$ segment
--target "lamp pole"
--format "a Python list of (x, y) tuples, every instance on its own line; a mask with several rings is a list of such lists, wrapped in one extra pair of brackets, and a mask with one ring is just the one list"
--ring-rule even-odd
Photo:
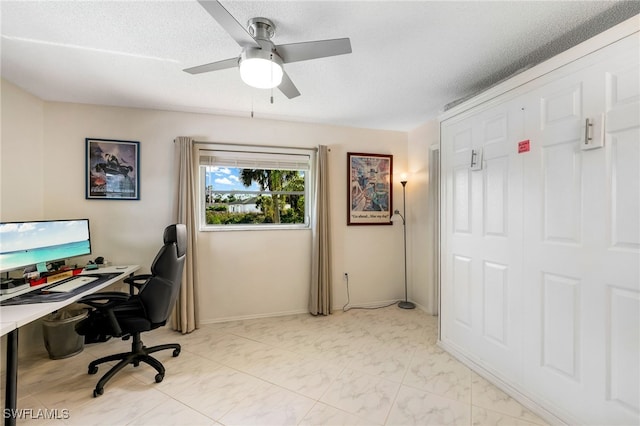
[[(407, 181), (402, 179), (401, 183), (403, 188), (403, 214), (401, 215), (402, 219), (403, 229), (404, 255), (404, 276), (405, 296), (405, 300), (398, 303), (398, 307), (405, 309), (415, 309), (415, 304), (408, 301), (407, 282), (407, 255), (406, 232), (406, 187)], [(398, 209), (394, 213), (399, 214)]]

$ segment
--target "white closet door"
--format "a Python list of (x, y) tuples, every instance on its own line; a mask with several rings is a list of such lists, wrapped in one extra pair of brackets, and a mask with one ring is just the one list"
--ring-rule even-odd
[(594, 384), (601, 385), (602, 392), (593, 396), (594, 416), (596, 411), (605, 419), (612, 419), (621, 424), (640, 423), (640, 86), (640, 48), (637, 37), (628, 41), (629, 47), (599, 69), (597, 75), (599, 84), (604, 86), (605, 124), (605, 149), (599, 153), (599, 168), (603, 170), (596, 185), (592, 176), (587, 184), (599, 189), (592, 193), (591, 205), (600, 206), (599, 217), (594, 219), (603, 225), (590, 243), (595, 247), (589, 269), (598, 285), (597, 293), (593, 294), (591, 301), (601, 316), (590, 318), (601, 344), (595, 343), (590, 348), (598, 347), (597, 357), (589, 353), (585, 358), (585, 369), (596, 372)]
[(473, 146), (474, 117), (446, 124), (442, 129), (442, 191), (444, 195), (441, 216), (443, 237), (442, 242), (442, 283), (441, 290), (442, 300), (441, 339), (467, 353), (472, 348), (473, 332), (472, 310), (473, 304), (472, 281), (473, 231), (472, 220), (474, 212), (472, 208), (472, 176), (469, 167), (471, 159), (471, 150)]
[[(524, 237), (526, 246), (524, 264), (525, 301), (525, 389), (557, 407), (557, 411), (583, 424), (636, 424), (639, 419), (639, 358), (640, 312), (638, 274), (640, 239), (640, 144), (637, 39), (617, 45), (615, 53), (609, 52), (606, 60), (544, 86), (534, 94), (539, 106), (531, 117), (537, 128), (532, 139), (531, 151), (525, 160), (524, 201)], [(592, 131), (595, 140), (602, 137), (603, 115), (606, 111), (604, 148), (583, 151), (586, 117), (594, 120)]]
[[(521, 109), (516, 107), (516, 102), (510, 102), (487, 110), (443, 129), (443, 140), (448, 141), (443, 148), (451, 160), (449, 169), (445, 173), (447, 187), (445, 204), (449, 213), (445, 219), (448, 237), (443, 252), (447, 286), (443, 287), (443, 300), (448, 302), (447, 310), (443, 309), (443, 339), (471, 351), (472, 356), (504, 378), (511, 380), (518, 379), (521, 373), (522, 324), (521, 287), (520, 275), (522, 258), (521, 162), (514, 140), (522, 136), (524, 123)], [(477, 165), (472, 167), (472, 151)]]
[(473, 172), (474, 206), (476, 210), (477, 247), (473, 273), (477, 300), (475, 316), (478, 325), (475, 331), (478, 337), (477, 353), (488, 367), (504, 379), (519, 381), (521, 376), (522, 355), (522, 284), (521, 280), (522, 266), (522, 161), (517, 152), (517, 141), (522, 139), (525, 132), (522, 107), (517, 99), (488, 110), (478, 115), (479, 134), (476, 145), (482, 148), (482, 170)]

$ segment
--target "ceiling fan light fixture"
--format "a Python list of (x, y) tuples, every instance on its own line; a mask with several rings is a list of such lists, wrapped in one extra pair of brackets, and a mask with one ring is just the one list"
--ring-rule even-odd
[(243, 54), (240, 61), (240, 74), (243, 81), (248, 85), (256, 88), (265, 89), (273, 88), (279, 86), (282, 81), (283, 74), (282, 63), (281, 59), (274, 53), (270, 52), (266, 52), (260, 49), (247, 49)]

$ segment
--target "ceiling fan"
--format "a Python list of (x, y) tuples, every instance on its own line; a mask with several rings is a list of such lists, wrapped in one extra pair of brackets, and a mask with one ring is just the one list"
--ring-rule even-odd
[(283, 64), (351, 53), (351, 46), (349, 38), (332, 39), (279, 45), (275, 45), (271, 40), (275, 32), (275, 25), (268, 19), (260, 17), (249, 19), (247, 31), (217, 0), (197, 0), (201, 5), (230, 35), (242, 48), (241, 56), (184, 69), (186, 73), (197, 74), (231, 68), (239, 66), (241, 77), (245, 83), (258, 88), (272, 88), (277, 86), (280, 91), (290, 99), (299, 96), (300, 93), (283, 68)]

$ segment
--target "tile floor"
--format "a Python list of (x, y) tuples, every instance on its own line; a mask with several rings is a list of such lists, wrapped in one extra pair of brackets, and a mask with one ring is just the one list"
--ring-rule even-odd
[[(143, 339), (148, 346), (170, 341), (182, 343), (181, 356), (173, 358), (170, 351), (156, 353), (167, 369), (163, 383), (154, 383), (155, 370), (143, 364), (139, 368), (128, 367), (106, 385), (104, 395), (93, 399), (92, 391), (105, 366), (94, 377), (87, 374), (87, 363), (100, 356), (126, 350), (130, 342), (113, 339), (106, 343), (86, 345), (82, 353), (64, 360), (49, 360), (45, 351), (20, 359), (18, 408), (32, 410), (29, 418), (17, 424), (58, 425), (320, 425), (540, 425), (545, 422), (436, 346), (437, 319), (419, 310), (403, 310), (393, 306), (377, 310), (351, 310), (326, 317), (299, 315), (205, 325), (192, 334), (182, 335), (165, 328), (148, 333)], [(57, 410), (59, 420), (45, 420), (36, 417), (45, 410)]]

